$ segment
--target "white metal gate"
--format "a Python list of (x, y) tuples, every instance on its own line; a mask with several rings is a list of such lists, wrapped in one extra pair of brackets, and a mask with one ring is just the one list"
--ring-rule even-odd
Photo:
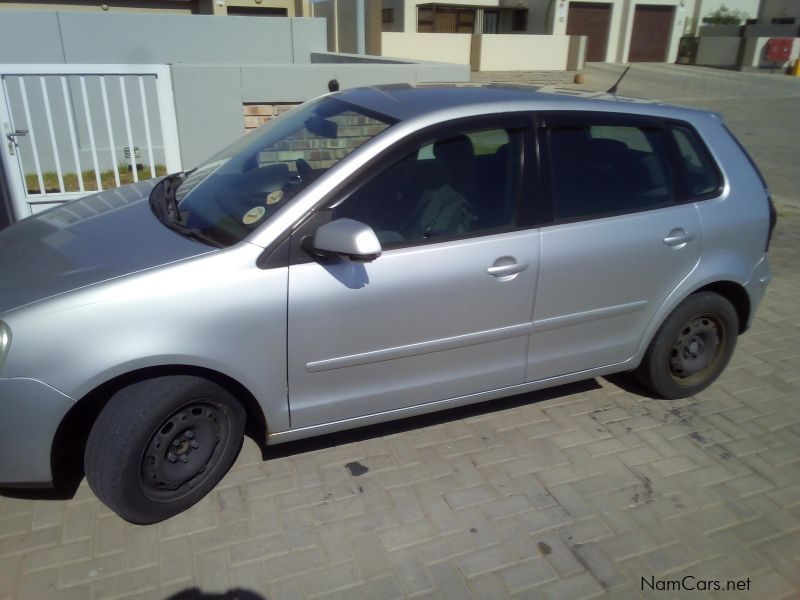
[(180, 170), (181, 165), (175, 111), (169, 67), (164, 65), (0, 65), (1, 96), (0, 101), (0, 126), (4, 138), (0, 158), (10, 183), (13, 215), (19, 219), (59, 203), (102, 190)]

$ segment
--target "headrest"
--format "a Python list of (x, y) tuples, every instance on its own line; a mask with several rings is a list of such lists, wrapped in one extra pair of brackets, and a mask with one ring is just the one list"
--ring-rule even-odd
[(448, 139), (438, 141), (434, 144), (433, 151), (435, 157), (448, 163), (454, 163), (460, 161), (469, 161), (474, 155), (473, 145), (467, 136), (462, 134)]

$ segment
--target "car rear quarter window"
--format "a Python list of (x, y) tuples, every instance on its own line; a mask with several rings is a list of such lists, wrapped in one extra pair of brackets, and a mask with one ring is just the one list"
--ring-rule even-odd
[(551, 188), (553, 197), (555, 218), (559, 220), (571, 220), (652, 209), (671, 204), (674, 198), (673, 179), (665, 143), (663, 128), (633, 125), (582, 123), (574, 126), (568, 124), (551, 127), (547, 133), (551, 170)]
[(679, 125), (673, 125), (670, 130), (677, 147), (689, 198), (693, 199), (703, 197), (717, 192), (721, 185), (721, 178), (719, 171), (705, 147), (693, 130), (688, 127)]

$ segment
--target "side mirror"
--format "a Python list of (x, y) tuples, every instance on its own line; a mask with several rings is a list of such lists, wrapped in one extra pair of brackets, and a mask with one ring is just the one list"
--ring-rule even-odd
[(367, 225), (356, 220), (341, 218), (321, 226), (316, 232), (313, 239), (313, 251), (323, 256), (330, 255), (338, 255), (345, 256), (356, 262), (369, 262), (374, 260), (382, 254), (382, 247), (373, 229)]

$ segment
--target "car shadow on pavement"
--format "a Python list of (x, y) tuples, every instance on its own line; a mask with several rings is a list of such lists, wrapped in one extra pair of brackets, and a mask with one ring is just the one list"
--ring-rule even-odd
[(166, 600), (266, 600), (265, 596), (247, 589), (237, 588), (220, 593), (207, 593), (195, 587), (182, 590), (168, 597)]
[(311, 438), (269, 446), (260, 445), (263, 459), (280, 458), (380, 437), (388, 436), (499, 411), (537, 403), (556, 398), (587, 392), (601, 387), (594, 378), (582, 381), (536, 391), (518, 394), (426, 414), (319, 436)]
[[(536, 391), (519, 394), (398, 420), (271, 446), (267, 446), (262, 440), (255, 439), (260, 449), (263, 460), (280, 458), (401, 433), (494, 412), (537, 403), (556, 398), (587, 392), (601, 387), (595, 378)], [(34, 500), (68, 500), (74, 497), (83, 478), (82, 445), (76, 445), (52, 459), (60, 464), (55, 470), (58, 475), (53, 487), (28, 487), (0, 488), (0, 496), (12, 498)]]

